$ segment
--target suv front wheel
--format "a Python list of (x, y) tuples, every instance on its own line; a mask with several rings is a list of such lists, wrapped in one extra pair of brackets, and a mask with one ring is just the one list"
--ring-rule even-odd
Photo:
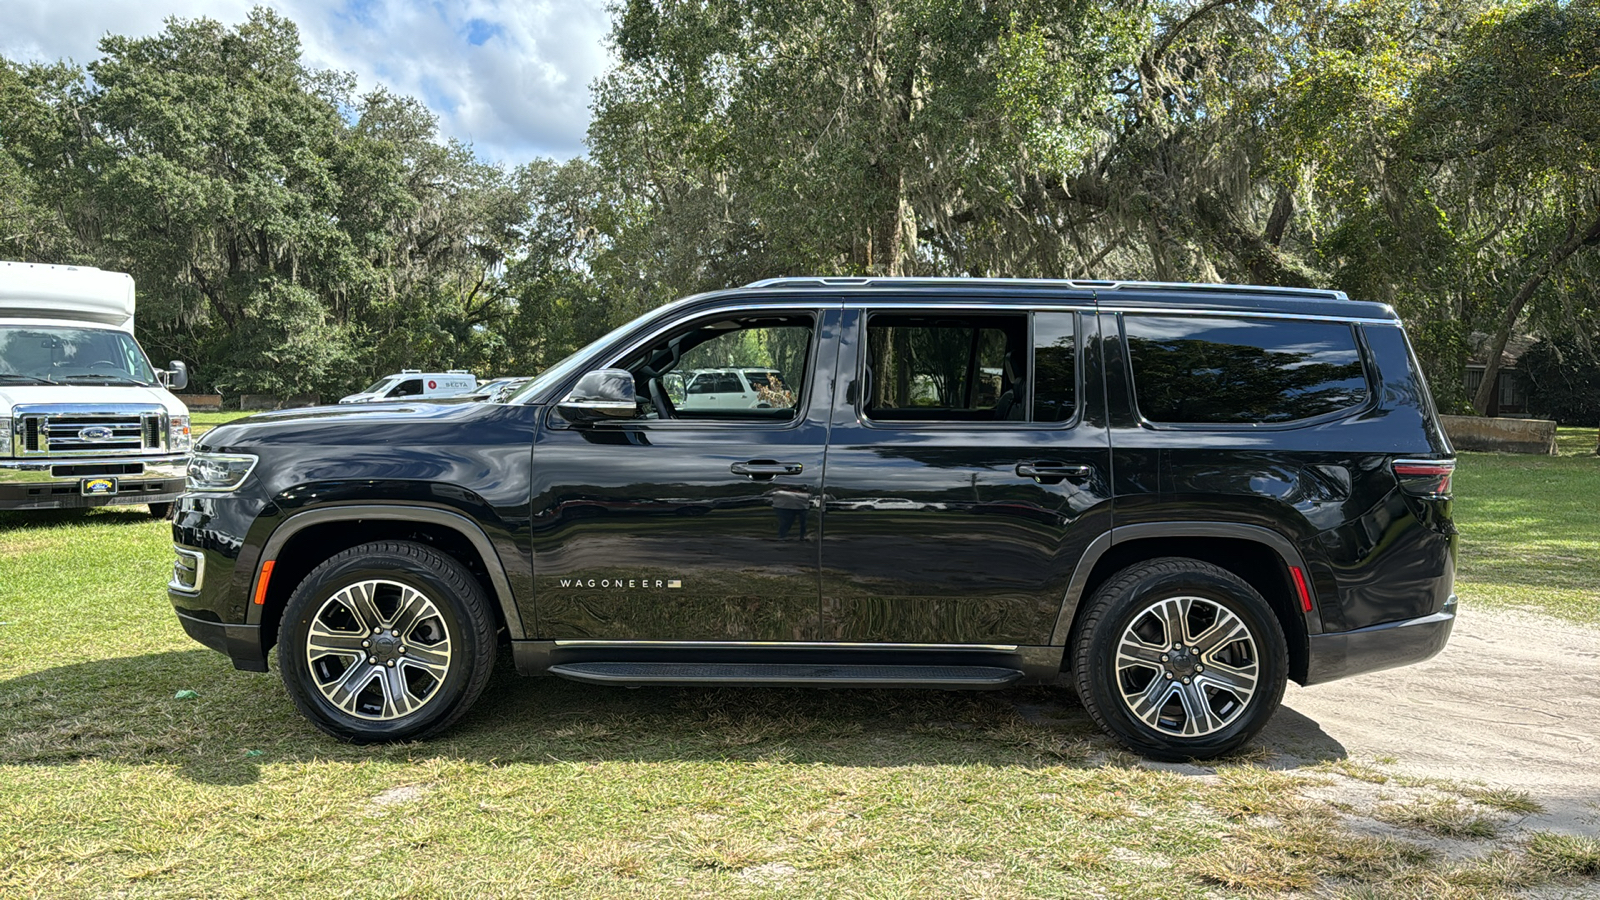
[(294, 590), (283, 613), (278, 653), (282, 678), (297, 708), (320, 729), (340, 739), (359, 743), (416, 739), (440, 731), (461, 717), (485, 687), (496, 653), (494, 625), (481, 584), (461, 563), (427, 546), (410, 542), (375, 542), (344, 550), (317, 566)]
[(1138, 563), (1115, 574), (1094, 593), (1074, 645), (1074, 683), (1082, 703), (1096, 723), (1130, 749), (1148, 757), (1172, 761), (1212, 758), (1238, 748), (1263, 727), (1281, 701), (1286, 681), (1287, 649), (1281, 626), (1261, 595), (1241, 578), (1217, 566), (1194, 559), (1171, 557)]

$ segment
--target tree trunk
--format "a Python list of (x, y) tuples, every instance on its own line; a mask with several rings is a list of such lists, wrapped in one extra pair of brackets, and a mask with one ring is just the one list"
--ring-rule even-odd
[(1486, 355), (1484, 376), (1472, 401), (1474, 409), (1481, 415), (1487, 414), (1491, 402), (1495, 397), (1502, 356), (1517, 321), (1528, 300), (1545, 282), (1556, 268), (1586, 243), (1600, 240), (1600, 216), (1580, 232), (1575, 226), (1570, 227), (1567, 239), (1551, 250), (1548, 256), (1524, 282), (1513, 297), (1502, 318), (1500, 327)]

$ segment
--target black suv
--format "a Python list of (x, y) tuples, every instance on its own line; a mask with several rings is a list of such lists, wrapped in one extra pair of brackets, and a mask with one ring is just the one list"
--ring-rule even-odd
[[(508, 645), (519, 671), (608, 685), (759, 684), (987, 689), (1028, 682), (1071, 685), (1095, 721), (1132, 750), (1157, 758), (1204, 758), (1234, 749), (1260, 729), (1279, 703), (1287, 678), (1306, 685), (1430, 658), (1447, 642), (1456, 609), (1450, 487), (1454, 458), (1399, 320), (1390, 308), (1333, 292), (1237, 286), (966, 279), (784, 278), (682, 300), (629, 323), (549, 369), (506, 403), (414, 402), (267, 413), (217, 428), (201, 439), (173, 526), (178, 559), (169, 595), (187, 632), (246, 670), (265, 671), (274, 644), (289, 695), (316, 726), (348, 741), (407, 739), (434, 733), (460, 718), (483, 689), (498, 650)], [(752, 408), (684, 408), (667, 389), (689, 371), (739, 367), (781, 372), (790, 379)]]

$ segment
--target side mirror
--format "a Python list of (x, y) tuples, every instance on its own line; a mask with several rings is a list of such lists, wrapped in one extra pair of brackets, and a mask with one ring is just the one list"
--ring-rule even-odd
[(590, 423), (606, 419), (625, 419), (637, 417), (638, 413), (634, 376), (625, 369), (601, 369), (584, 374), (568, 395), (556, 405), (563, 417), (576, 424)]
[(174, 391), (184, 390), (188, 384), (188, 372), (185, 362), (174, 360), (169, 362), (169, 367), (164, 380), (169, 388)]

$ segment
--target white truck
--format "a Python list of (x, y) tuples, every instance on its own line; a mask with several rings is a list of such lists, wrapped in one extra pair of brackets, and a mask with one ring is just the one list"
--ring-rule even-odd
[(450, 370), (446, 372), (423, 372), (417, 369), (403, 369), (402, 372), (386, 376), (363, 391), (345, 396), (338, 401), (342, 404), (359, 403), (417, 398), (426, 399), (463, 396), (471, 393), (478, 388), (478, 381), (469, 370)]
[(183, 491), (192, 442), (190, 413), (170, 390), (187, 386), (186, 364), (174, 361), (167, 370), (155, 369), (133, 336), (135, 298), (130, 275), (91, 268), (0, 261), (0, 511), (129, 504), (147, 505), (154, 516), (169, 516), (173, 500)]

